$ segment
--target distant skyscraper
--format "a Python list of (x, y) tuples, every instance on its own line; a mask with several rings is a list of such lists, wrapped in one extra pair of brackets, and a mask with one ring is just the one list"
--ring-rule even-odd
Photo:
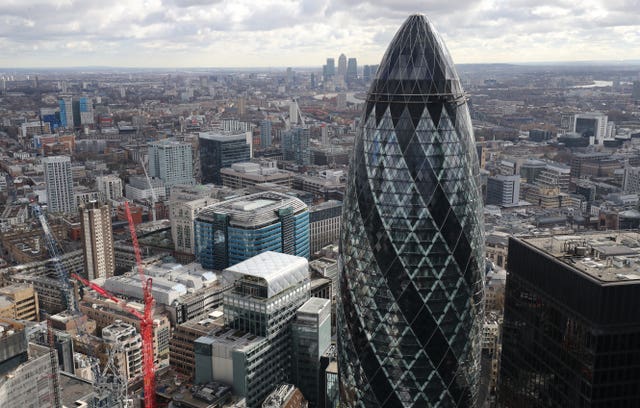
[(251, 132), (201, 132), (199, 136), (199, 151), (202, 179), (203, 184), (211, 183), (222, 185), (222, 180), (220, 172), (221, 168), (230, 167), (235, 163), (250, 161), (251, 155)]
[(193, 185), (195, 182), (193, 175), (193, 166), (192, 147), (190, 143), (167, 140), (150, 143), (148, 151), (149, 157), (149, 176), (162, 179), (168, 194), (171, 186), (181, 184)]
[(83, 97), (79, 99), (78, 104), (80, 120), (80, 125), (92, 127), (94, 124), (94, 116), (93, 101), (89, 98)]
[(264, 120), (260, 122), (260, 144), (262, 148), (270, 147), (272, 142), (272, 124), (270, 120)]
[(50, 156), (42, 159), (47, 197), (48, 211), (54, 213), (72, 213), (76, 211), (73, 189), (73, 182), (70, 157), (66, 156)]
[(112, 226), (111, 219), (111, 212), (109, 204), (101, 204), (95, 201), (80, 205), (80, 217), (85, 266), (86, 275), (88, 279), (105, 278), (113, 276), (115, 267)]
[(632, 96), (632, 97), (636, 102), (640, 102), (640, 81), (633, 81)]
[(327, 64), (323, 66), (323, 81), (328, 81), (332, 79), (335, 75), (335, 62), (334, 58), (327, 58), (326, 63)]
[(69, 128), (73, 128), (74, 124), (73, 107), (72, 98), (68, 97), (59, 99), (60, 115), (60, 120), (62, 127)]
[(348, 61), (346, 73), (346, 80), (349, 84), (353, 83), (357, 80), (358, 76), (357, 71), (357, 59), (355, 58), (349, 58)]
[(338, 63), (337, 74), (338, 77), (343, 80), (346, 79), (347, 67), (347, 58), (345, 54), (341, 54), (338, 59)]
[(441, 38), (423, 15), (412, 15), (403, 24), (389, 46), (370, 89), (355, 143), (345, 195), (340, 246), (342, 259), (337, 309), (338, 327), (338, 353), (341, 399), (340, 404), (349, 407), (475, 407), (479, 392), (484, 262), (482, 211), (478, 185), (478, 165), (467, 103), (452, 61)]

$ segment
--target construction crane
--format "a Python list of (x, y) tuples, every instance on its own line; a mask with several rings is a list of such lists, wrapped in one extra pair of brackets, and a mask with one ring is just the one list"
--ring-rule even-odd
[(41, 208), (37, 203), (31, 203), (32, 211), (34, 215), (39, 221), (44, 233), (45, 242), (53, 262), (56, 274), (60, 283), (66, 309), (72, 314), (78, 314), (79, 310), (77, 299), (74, 295), (67, 271), (62, 265), (61, 259), (61, 251), (46, 218), (46, 217)]
[(139, 274), (143, 292), (144, 309), (143, 314), (128, 304), (128, 302), (118, 298), (102, 287), (74, 273), (72, 277), (93, 290), (102, 296), (113, 301), (123, 309), (139, 319), (142, 342), (143, 368), (143, 380), (145, 408), (156, 408), (155, 391), (155, 370), (153, 340), (153, 314), (154, 300), (152, 294), (152, 278), (145, 278), (141, 254), (133, 221), (128, 202), (125, 202), (125, 210), (127, 217)]
[[(31, 203), (32, 211), (42, 227), (44, 233), (44, 237), (58, 277), (65, 302), (66, 309), (74, 319), (80, 318), (80, 312), (77, 299), (74, 295), (68, 272), (62, 263), (60, 258), (61, 252), (59, 245), (54, 236), (46, 218), (40, 206), (36, 203)], [(122, 396), (126, 396), (126, 384), (122, 386), (123, 382), (112, 370), (113, 357), (110, 353), (105, 372), (101, 373), (97, 364), (92, 365), (92, 371), (94, 375), (94, 386), (97, 396), (101, 396), (105, 393), (111, 393), (113, 398), (121, 404), (126, 404)], [(51, 325), (51, 319), (47, 319), (47, 325), (49, 348), (54, 386), (54, 403), (56, 408), (60, 408), (61, 406), (58, 383), (57, 363), (53, 329)], [(85, 334), (83, 324), (75, 324), (79, 335)], [(90, 355), (91, 358), (95, 358), (95, 355)], [(71, 275), (77, 278), (76, 274)]]
[(140, 160), (148, 185), (151, 191), (152, 207), (152, 216), (154, 223), (156, 220), (156, 205), (157, 199), (154, 188), (152, 184), (144, 163), (144, 160), (141, 156)]

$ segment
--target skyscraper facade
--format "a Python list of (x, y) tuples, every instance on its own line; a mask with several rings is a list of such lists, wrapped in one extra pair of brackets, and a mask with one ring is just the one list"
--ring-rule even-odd
[(342, 80), (346, 79), (347, 67), (347, 58), (345, 54), (341, 54), (338, 59), (337, 76)]
[(467, 102), (453, 64), (442, 40), (426, 17), (412, 14), (404, 23), (389, 46), (368, 94), (352, 157), (343, 209), (343, 226), (340, 239), (342, 261), (337, 309), (338, 327), (338, 352), (341, 404), (348, 407), (473, 407), (478, 399), (479, 386), (484, 262), (482, 212), (477, 176), (478, 165)]
[(72, 97), (66, 97), (59, 100), (60, 113), (60, 117), (61, 125), (66, 128), (74, 128), (74, 119), (73, 112)]
[(323, 66), (323, 81), (327, 81), (332, 79), (335, 75), (335, 59), (333, 58), (327, 58), (326, 63), (327, 64)]
[(309, 147), (310, 139), (310, 129), (305, 127), (295, 127), (284, 133), (283, 132), (281, 146), (283, 154), (284, 160), (292, 161), (300, 165), (310, 165), (310, 151)]
[(66, 156), (50, 156), (42, 159), (47, 197), (48, 211), (54, 213), (72, 213), (76, 211), (73, 190), (73, 182), (70, 157)]
[(357, 79), (358, 75), (357, 74), (357, 59), (355, 58), (349, 58), (348, 61), (346, 73), (346, 80), (348, 84), (350, 84), (354, 83)]

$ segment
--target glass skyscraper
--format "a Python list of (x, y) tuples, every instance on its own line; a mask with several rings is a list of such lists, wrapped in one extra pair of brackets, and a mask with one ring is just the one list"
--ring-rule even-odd
[(430, 22), (423, 15), (411, 15), (395, 36), (384, 56), (368, 94), (350, 165), (349, 179), (344, 201), (341, 240), (342, 264), (337, 312), (338, 324), (338, 352), (341, 407), (472, 407), (478, 400), (480, 367), (480, 337), (482, 324), (484, 259), (482, 211), (478, 187), (478, 163), (467, 102), (446, 47)]

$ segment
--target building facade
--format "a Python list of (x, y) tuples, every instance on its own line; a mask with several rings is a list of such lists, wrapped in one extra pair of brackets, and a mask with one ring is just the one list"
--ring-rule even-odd
[(123, 196), (123, 183), (121, 178), (116, 175), (106, 175), (102, 176), (96, 177), (96, 186), (100, 195), (101, 200), (108, 202), (120, 200)]
[(89, 280), (100, 278), (107, 278), (114, 275), (115, 265), (113, 241), (113, 235), (111, 219), (111, 209), (109, 204), (101, 204), (96, 201), (91, 201), (80, 206), (80, 218), (86, 275)]
[(270, 147), (272, 142), (272, 124), (270, 120), (262, 120), (260, 123), (260, 147), (265, 148)]
[(514, 175), (508, 176), (502, 175), (496, 175), (498, 176), (489, 177), (487, 181), (487, 195), (486, 204), (491, 205), (508, 206), (517, 205), (519, 201), (520, 187), (520, 175)]
[(252, 155), (251, 150), (251, 132), (204, 132), (199, 134), (199, 155), (201, 168), (202, 182), (204, 184), (210, 183), (222, 185), (222, 178), (219, 171), (223, 168), (230, 167), (233, 163), (245, 162), (249, 161)]
[(168, 195), (170, 188), (175, 185), (191, 185), (195, 184), (195, 180), (193, 176), (193, 165), (192, 146), (188, 143), (171, 140), (163, 140), (157, 142), (151, 143), (148, 150), (149, 162), (149, 175), (163, 180)]
[(67, 156), (50, 156), (42, 159), (47, 197), (48, 211), (54, 213), (74, 213), (76, 210), (74, 199), (73, 186), (73, 181), (71, 167), (71, 159)]
[(309, 214), (307, 206), (298, 199), (282, 193), (265, 192), (239, 197), (209, 206), (198, 213), (195, 223), (195, 237), (196, 259), (204, 268), (221, 270), (266, 251), (273, 251), (309, 258)]
[(499, 402), (506, 407), (581, 407), (640, 406), (640, 377), (637, 363), (640, 358), (640, 278), (637, 273), (640, 256), (637, 246), (640, 242), (640, 235), (634, 232), (622, 233), (601, 233), (535, 238), (510, 239), (508, 273), (506, 286), (501, 361), (498, 389)]
[(284, 160), (288, 161), (292, 161), (299, 165), (310, 165), (310, 150), (309, 146), (310, 138), (310, 129), (305, 127), (295, 127), (287, 131), (282, 134), (282, 142), (281, 144)]
[(476, 407), (479, 392), (484, 266), (482, 210), (479, 190), (478, 163), (468, 108), (456, 71), (442, 40), (424, 15), (412, 15), (403, 24), (387, 49), (368, 94), (353, 153), (344, 204), (341, 244), (342, 265), (337, 306), (338, 330), (338, 360), (340, 383), (340, 407), (416, 407), (439, 406)]
[(339, 238), (340, 228), (342, 217), (342, 201), (330, 200), (318, 205), (311, 206), (309, 210), (310, 244), (310, 253), (313, 254), (319, 251), (325, 246), (337, 242)]

